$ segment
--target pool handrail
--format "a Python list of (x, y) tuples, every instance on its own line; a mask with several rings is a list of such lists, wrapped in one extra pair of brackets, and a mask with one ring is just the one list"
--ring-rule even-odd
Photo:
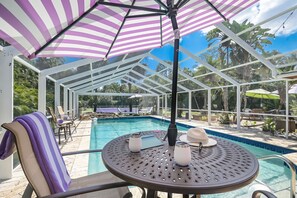
[(296, 198), (295, 194), (296, 192), (296, 178), (295, 180), (296, 174), (296, 170), (295, 165), (292, 161), (285, 157), (281, 155), (269, 155), (267, 156), (262, 157), (257, 159), (260, 160), (264, 160), (275, 159), (279, 159), (285, 162), (289, 167), (291, 172), (290, 193), (290, 198)]

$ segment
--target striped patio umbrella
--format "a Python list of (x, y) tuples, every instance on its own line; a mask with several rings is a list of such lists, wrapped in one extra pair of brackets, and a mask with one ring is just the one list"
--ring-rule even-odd
[(177, 83), (179, 41), (179, 37), (210, 26), (228, 19), (244, 9), (258, 1), (259, 0), (97, 0), (48, 0), (40, 1), (18, 0), (14, 1), (10, 0), (2, 0), (0, 6), (0, 37), (11, 44), (23, 54), (29, 58), (40, 57), (59, 57), (66, 56), (86, 58), (95, 58), (102, 59), (137, 51), (159, 47), (174, 40), (174, 50), (171, 115), (171, 124), (168, 130), (170, 145), (175, 144), (175, 138), (177, 131), (175, 124), (175, 118)]

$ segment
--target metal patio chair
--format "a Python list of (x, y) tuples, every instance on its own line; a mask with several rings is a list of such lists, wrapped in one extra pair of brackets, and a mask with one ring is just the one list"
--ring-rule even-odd
[(65, 113), (62, 106), (57, 106), (57, 109), (58, 115), (60, 118), (61, 119), (65, 121), (70, 121), (72, 126), (74, 127), (73, 133), (76, 132), (77, 124), (76, 126), (75, 121), (77, 118), (73, 116), (69, 116), (66, 114)]
[[(0, 156), (2, 160), (12, 154), (16, 144), (21, 165), (29, 183), (22, 197), (31, 197), (33, 190), (38, 197), (67, 197), (71, 196), (80, 197), (99, 197), (105, 198), (110, 197), (114, 198), (121, 197), (130, 197), (132, 196), (127, 187), (129, 183), (125, 182), (113, 175), (108, 171), (74, 179), (71, 179), (67, 170), (63, 159), (49, 123), (45, 115), (40, 112), (37, 112), (21, 116), (11, 123), (6, 123), (1, 126), (8, 130), (4, 136), (0, 148)], [(67, 153), (66, 155), (86, 153), (95, 151), (82, 151)], [(96, 152), (101, 150), (95, 150)]]
[(58, 129), (57, 133), (58, 135), (58, 139), (59, 145), (61, 142), (61, 133), (63, 130), (65, 141), (67, 140), (67, 132), (68, 132), (71, 139), (72, 139), (71, 129), (72, 121), (66, 121), (59, 119), (61, 120), (58, 120), (52, 108), (51, 107), (47, 107), (48, 114), (49, 113), (52, 117), (52, 121), (54, 126), (54, 130), (53, 128), (54, 132), (56, 127)]

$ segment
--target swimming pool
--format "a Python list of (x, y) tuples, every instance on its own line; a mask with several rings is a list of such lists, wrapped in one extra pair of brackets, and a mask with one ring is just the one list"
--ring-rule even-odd
[[(90, 145), (90, 149), (99, 149), (104, 147), (106, 143), (115, 138), (123, 135), (140, 131), (155, 130), (167, 130), (169, 123), (168, 121), (163, 121), (159, 119), (147, 117), (132, 118), (101, 119), (99, 119), (92, 123), (92, 127)], [(280, 191), (290, 187), (290, 172), (288, 168), (284, 166), (282, 162), (278, 160), (271, 160), (269, 161), (260, 161), (260, 170), (257, 179), (267, 184), (275, 191)], [(281, 151), (281, 148), (270, 146), (271, 150), (252, 145), (256, 142), (242, 139), (236, 139), (215, 131), (207, 130), (208, 134), (218, 136), (221, 138), (227, 139), (240, 145), (250, 151), (258, 158), (274, 154), (278, 154), (291, 151), (287, 150)], [(90, 174), (107, 170), (106, 169), (102, 162), (100, 154), (92, 153), (89, 157), (89, 167), (88, 171)], [(230, 197), (244, 197), (248, 189), (248, 185), (247, 187), (227, 193), (210, 195), (202, 196), (207, 198)], [(190, 127), (186, 125), (178, 124), (178, 130), (187, 131)], [(273, 151), (278, 150), (279, 152)]]

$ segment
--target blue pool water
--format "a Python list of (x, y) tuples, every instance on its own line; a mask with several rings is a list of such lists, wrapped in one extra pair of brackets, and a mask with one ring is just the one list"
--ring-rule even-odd
[[(90, 149), (100, 149), (104, 147), (106, 143), (115, 138), (123, 135), (141, 131), (154, 130), (167, 130), (169, 124), (168, 122), (153, 118), (120, 118), (118, 119), (100, 119), (92, 123), (91, 139), (90, 144)], [(269, 185), (275, 192), (280, 191), (289, 187), (290, 185), (290, 172), (288, 168), (284, 166), (282, 162), (278, 160), (271, 160), (267, 161), (260, 161), (260, 170), (257, 179)], [(89, 157), (89, 168), (88, 170), (89, 174), (105, 171), (106, 169), (103, 164), (101, 159), (101, 155), (97, 153), (92, 153)], [(237, 143), (251, 152), (258, 158), (269, 155), (277, 154), (281, 154), (280, 153), (255, 146), (246, 143), (230, 140), (231, 141)], [(237, 190), (226, 193), (210, 195), (205, 195), (202, 197), (209, 198), (219, 198), (223, 197), (230, 198), (244, 197), (247, 192), (249, 186)], [(178, 129), (182, 131), (187, 131), (189, 127), (181, 125), (177, 125)]]

